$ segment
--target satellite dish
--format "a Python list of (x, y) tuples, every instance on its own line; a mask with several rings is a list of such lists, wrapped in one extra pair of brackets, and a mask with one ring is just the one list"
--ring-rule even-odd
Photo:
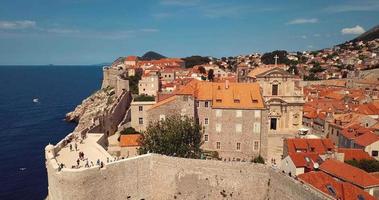
[(314, 169), (318, 169), (319, 168), (319, 164), (317, 163), (318, 162), (314, 163)]

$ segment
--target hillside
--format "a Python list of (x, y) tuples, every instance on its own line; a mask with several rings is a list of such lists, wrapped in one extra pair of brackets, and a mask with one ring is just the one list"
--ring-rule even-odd
[(368, 41), (373, 40), (379, 38), (379, 25), (378, 25), (374, 27), (364, 33), (360, 35), (351, 41)]
[(140, 56), (140, 60), (158, 60), (163, 58), (167, 58), (166, 57), (160, 54), (153, 51), (148, 51), (150, 52), (146, 52), (141, 58)]

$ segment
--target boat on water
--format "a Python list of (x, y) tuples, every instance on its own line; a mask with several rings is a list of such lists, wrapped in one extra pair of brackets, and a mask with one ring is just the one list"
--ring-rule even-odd
[(39, 99), (38, 98), (34, 98), (33, 101), (34, 103), (38, 103), (39, 101)]

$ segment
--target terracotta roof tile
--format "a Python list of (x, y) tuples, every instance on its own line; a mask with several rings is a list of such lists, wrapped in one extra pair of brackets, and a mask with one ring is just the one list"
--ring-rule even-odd
[(369, 132), (364, 134), (360, 136), (359, 135), (356, 139), (355, 137), (354, 143), (355, 143), (361, 146), (365, 146), (364, 147), (369, 145), (375, 142), (379, 141), (379, 136), (372, 132)]
[(375, 186), (379, 186), (379, 179), (364, 171), (358, 168), (352, 166), (348, 164), (332, 159), (328, 159), (323, 162), (320, 166), (320, 170), (321, 170), (333, 176), (363, 188), (373, 187)]
[(120, 138), (120, 146), (123, 147), (133, 147), (140, 146), (140, 142), (139, 142), (142, 136), (141, 134), (128, 134), (126, 135), (121, 135)]
[[(205, 100), (212, 101), (212, 107), (215, 108), (247, 109), (261, 109), (265, 108), (261, 94), (260, 87), (258, 83), (233, 83), (227, 82), (221, 83), (200, 81), (196, 80), (193, 80), (184, 86), (179, 88), (178, 90), (174, 92), (177, 95), (190, 95), (194, 96), (198, 100)], [(235, 97), (238, 96), (238, 99)]]
[(285, 142), (288, 148), (288, 153), (304, 152), (315, 153), (322, 155), (327, 153), (329, 151), (334, 151), (334, 146), (331, 140), (329, 139), (316, 139), (296, 138), (288, 138), (283, 142)]
[(322, 161), (322, 160), (317, 153), (292, 153), (294, 154), (289, 154), (290, 157), (293, 162), (297, 168), (302, 167), (309, 168), (307, 169), (313, 170), (315, 162), (316, 163), (318, 163)]
[(358, 200), (358, 196), (362, 196), (366, 200), (375, 200), (375, 198), (368, 193), (358, 187), (353, 185), (349, 183), (336, 180), (332, 177), (325, 173), (320, 171), (313, 171), (311, 172), (305, 173), (298, 176), (299, 179), (311, 185), (323, 193), (328, 195), (335, 199), (348, 200)]
[(366, 152), (362, 149), (358, 149), (344, 148), (338, 148), (338, 153), (344, 153), (344, 161), (351, 160), (360, 160), (364, 159), (369, 160), (373, 160), (374, 158), (372, 157)]

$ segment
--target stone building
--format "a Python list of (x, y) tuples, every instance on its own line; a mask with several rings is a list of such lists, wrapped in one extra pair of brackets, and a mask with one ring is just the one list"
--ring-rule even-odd
[(304, 102), (303, 95), (303, 89), (301, 83), (301, 78), (286, 71), (283, 68), (274, 66), (270, 66), (266, 67), (257, 67), (250, 71), (247, 76), (247, 81), (250, 82), (259, 83), (265, 103), (269, 109), (268, 115), (269, 125), (269, 133), (295, 133), (302, 125), (302, 114)]
[(153, 101), (136, 101), (134, 100), (131, 104), (130, 108), (131, 112), (131, 127), (133, 127), (136, 131), (141, 132), (146, 130), (148, 120), (147, 119), (147, 115), (146, 111), (157, 102)]
[(160, 87), (159, 77), (158, 73), (150, 72), (144, 74), (139, 82), (138, 86), (139, 90), (139, 94), (142, 95), (156, 96), (158, 91), (159, 91)]
[(102, 88), (104, 88), (111, 87), (116, 89), (116, 93), (118, 97), (123, 91), (129, 91), (129, 81), (126, 77), (127, 75), (124, 69), (118, 67), (112, 66), (111, 67), (105, 66), (107, 67), (103, 67), (103, 75)]
[(232, 161), (249, 160), (253, 157), (260, 155), (266, 158), (267, 152), (267, 110), (265, 106), (257, 83), (230, 83), (227, 81), (224, 83), (203, 82), (194, 80), (176, 91), (174, 95), (154, 105), (147, 110), (148, 122), (165, 119), (167, 115), (177, 114), (186, 115), (192, 117), (197, 120), (202, 127), (204, 144), (202, 146), (203, 150), (218, 151), (219, 157), (225, 160)]

